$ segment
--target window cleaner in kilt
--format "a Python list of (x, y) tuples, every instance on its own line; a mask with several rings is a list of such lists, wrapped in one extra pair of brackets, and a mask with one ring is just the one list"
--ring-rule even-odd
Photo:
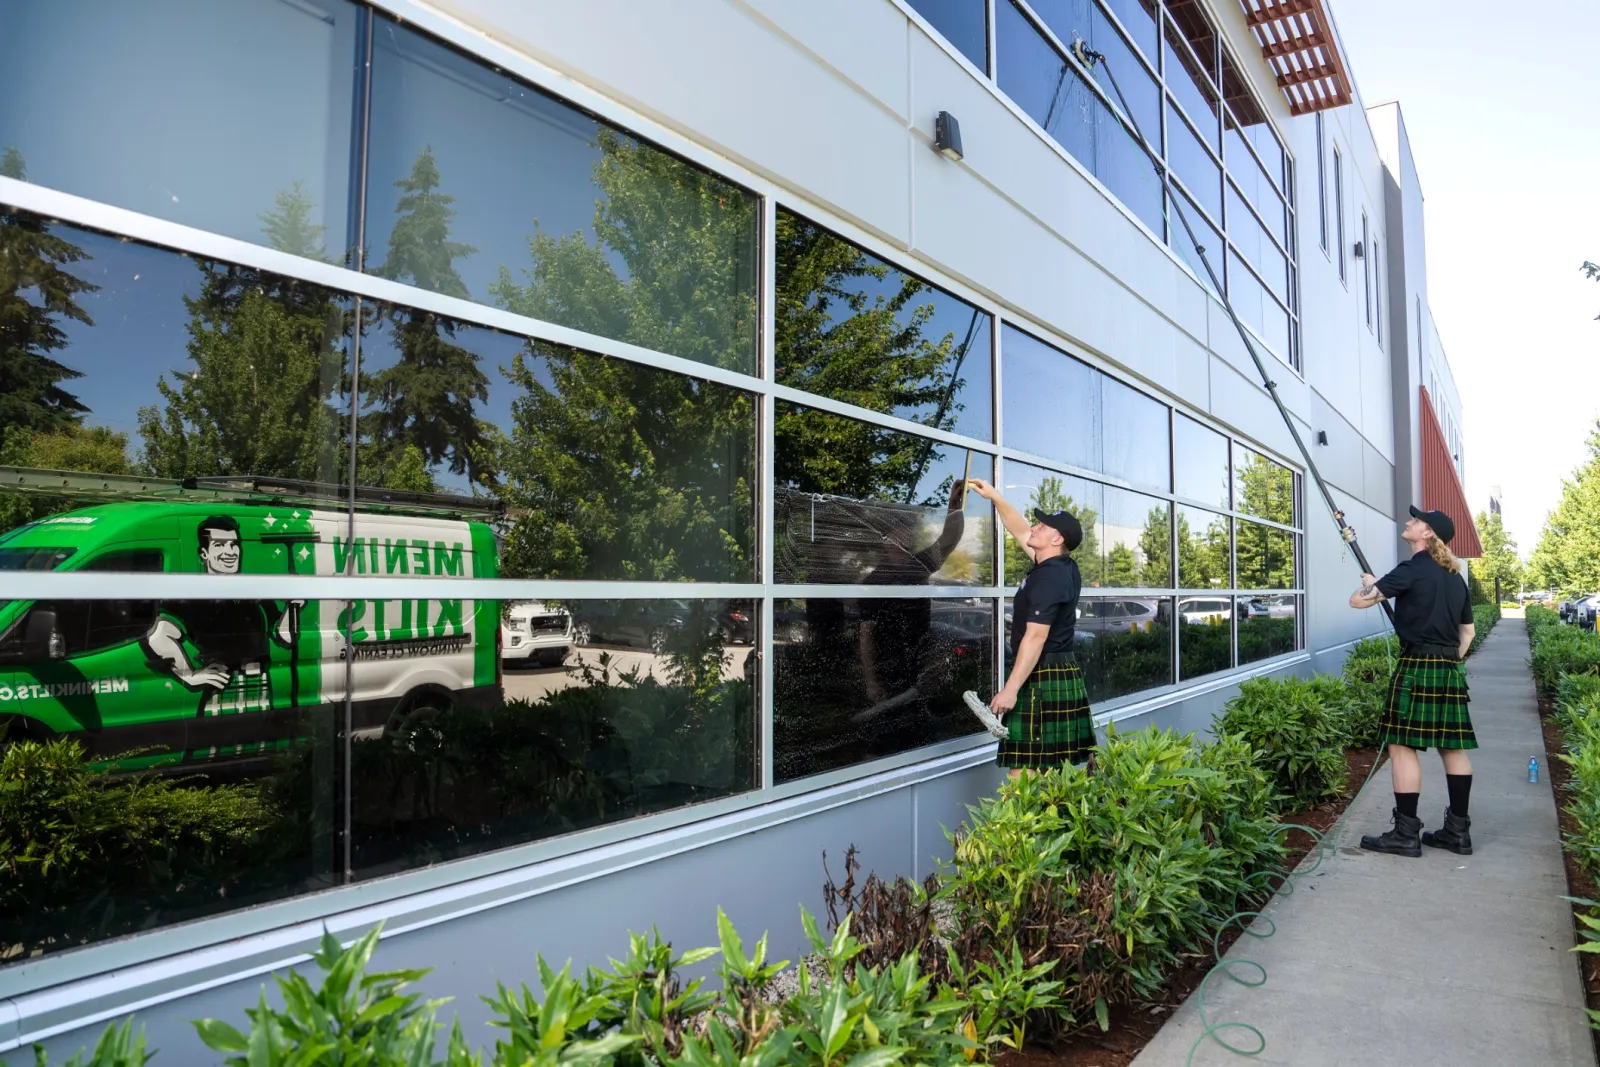
[[(1468, 804), (1473, 772), (1467, 750), (1478, 747), (1468, 710), (1469, 698), (1464, 659), (1475, 633), (1467, 583), (1460, 577), (1461, 565), (1447, 547), (1454, 535), (1454, 521), (1441, 511), (1421, 511), (1413, 505), (1402, 536), (1415, 552), (1381, 579), (1363, 573), (1363, 586), (1349, 598), (1352, 608), (1370, 608), (1393, 597), (1395, 626), (1401, 649), (1390, 684), (1378, 742), (1389, 747), (1395, 804), (1393, 830), (1361, 838), (1362, 849), (1418, 858), (1423, 844), (1468, 856), (1472, 853)], [(1449, 801), (1441, 830), (1422, 833), (1418, 809), (1422, 773), (1418, 752), (1438, 747), (1446, 771)]]
[(1013, 667), (1004, 688), (989, 702), (994, 716), (1003, 716), (1006, 736), (999, 741), (997, 762), (1017, 775), (1024, 769), (1040, 770), (1087, 761), (1095, 746), (1095, 734), (1083, 675), (1074, 655), (1075, 627), (1081, 580), (1078, 564), (1069, 555), (1083, 540), (1081, 524), (1070, 512), (1035, 513), (1033, 526), (985, 480), (968, 479), (968, 487), (993, 503), (1003, 524), (1034, 564), (1015, 596), (1009, 645)]

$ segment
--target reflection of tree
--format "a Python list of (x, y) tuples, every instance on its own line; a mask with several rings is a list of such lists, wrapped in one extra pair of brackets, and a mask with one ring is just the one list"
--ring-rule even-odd
[(592, 173), (597, 196), (593, 246), (579, 232), (556, 238), (537, 227), (528, 242), (533, 265), (522, 272), (526, 283), (518, 284), (505, 266), (489, 292), (506, 309), (703, 363), (749, 372), (755, 371), (757, 202), (749, 193), (624, 134), (601, 127), (595, 145), (600, 154)]
[(324, 243), (326, 226), (314, 223), (315, 203), (303, 189), (303, 183), (297, 179), (289, 189), (280, 191), (275, 198), (275, 210), (258, 215), (263, 225), (262, 232), (274, 249), (290, 254), (329, 263)]
[(1239, 468), (1240, 510), (1258, 517), (1286, 525), (1293, 525), (1294, 518), (1293, 481), (1292, 472), (1256, 453), (1246, 452), (1247, 459)]
[[(13, 433), (0, 448), (0, 464), (34, 468), (116, 474), (134, 474), (128, 458), (128, 435), (103, 427), (76, 426), (57, 433)], [(0, 532), (51, 514), (72, 509), (77, 505), (67, 498), (3, 494), (0, 498)]]
[[(1066, 511), (1077, 517), (1083, 531), (1083, 540), (1071, 556), (1078, 563), (1083, 586), (1088, 587), (1111, 584), (1104, 581), (1105, 567), (1100, 552), (1097, 534), (1098, 515), (1095, 509), (1077, 503), (1064, 489), (1065, 483), (1061, 477), (1043, 476), (1033, 490), (1023, 513), (1026, 520), (1032, 523), (1032, 511), (1036, 508), (1047, 513)], [(1005, 570), (1007, 584), (1018, 584), (1027, 573), (1031, 565), (1020, 544), (1008, 532), (1005, 536)]]
[(1171, 585), (1173, 581), (1171, 560), (1170, 507), (1163, 504), (1150, 509), (1139, 540), (1145, 561), (1142, 571), (1142, 586), (1153, 588), (1162, 588)]
[[(484, 424), (475, 416), (474, 405), (488, 399), (488, 379), (478, 365), (479, 356), (454, 342), (456, 327), (451, 320), (415, 308), (390, 307), (379, 313), (386, 317), (397, 360), (391, 366), (362, 378), (363, 408), (372, 408), (361, 417), (363, 480), (392, 485), (396, 477), (416, 481), (409, 472), (396, 472), (413, 451), (420, 452), (426, 467), (446, 465), (453, 474), (467, 473), (475, 483), (487, 479)], [(453, 261), (477, 252), (473, 246), (448, 240), (454, 198), (439, 191), (441, 177), (430, 148), (422, 149), (409, 176), (395, 183), (402, 191), (385, 262), (372, 270), (377, 275), (457, 298), (470, 297)]]
[(1213, 514), (1204, 530), (1196, 531), (1190, 526), (1190, 509), (1179, 507), (1177, 511), (1178, 579), (1180, 587), (1208, 589), (1230, 586), (1230, 570), (1228, 524), (1226, 517)]
[[(1237, 527), (1238, 581), (1241, 588), (1293, 588), (1295, 584), (1292, 535), (1273, 528), (1241, 520)], [(1268, 520), (1289, 525), (1294, 521), (1293, 472), (1255, 453), (1249, 452), (1239, 471), (1240, 510)]]
[(505, 372), (520, 394), (512, 403), (512, 428), (503, 450), (501, 495), (516, 517), (502, 556), (502, 573), (513, 577), (661, 580), (751, 580), (753, 539), (750, 477), (754, 451), (754, 410), (748, 394), (679, 375), (532, 341)]
[[(47, 221), (31, 213), (0, 205), (0, 446), (15, 434), (70, 432), (89, 409), (61, 384), (83, 376), (51, 356), (69, 345), (62, 323), (68, 319), (89, 325), (92, 319), (76, 300), (99, 287), (72, 275), (68, 267), (89, 257), (82, 249), (52, 234)], [(25, 180), (25, 167), (19, 151), (8, 146), (0, 158), (0, 175)]]

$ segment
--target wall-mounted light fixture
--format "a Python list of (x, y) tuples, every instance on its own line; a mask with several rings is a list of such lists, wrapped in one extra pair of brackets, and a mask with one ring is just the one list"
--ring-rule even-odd
[(1364, 258), (1364, 242), (1358, 241), (1353, 245), (1353, 254), (1356, 259), (1360, 259)]
[(1324, 446), (1328, 445), (1328, 439), (1326, 431), (1320, 429), (1317, 433), (1317, 444)]
[(960, 161), (963, 157), (963, 151), (959, 124), (956, 118), (947, 111), (941, 111), (936, 118), (935, 127), (935, 146), (940, 153), (952, 161)]

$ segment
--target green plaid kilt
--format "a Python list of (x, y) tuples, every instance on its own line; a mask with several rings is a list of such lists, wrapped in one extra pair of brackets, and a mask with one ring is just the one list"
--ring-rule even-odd
[(1423, 750), (1432, 747), (1443, 749), (1473, 749), (1478, 747), (1469, 714), (1469, 698), (1467, 681), (1456, 658), (1437, 655), (1401, 654), (1392, 676), (1380, 732), (1379, 746), (1397, 744)]
[(1010, 768), (1046, 769), (1086, 761), (1097, 743), (1082, 671), (1070, 653), (1043, 655), (1020, 691), (1015, 707), (1006, 718), (1010, 736), (999, 743), (997, 761), (1000, 766)]

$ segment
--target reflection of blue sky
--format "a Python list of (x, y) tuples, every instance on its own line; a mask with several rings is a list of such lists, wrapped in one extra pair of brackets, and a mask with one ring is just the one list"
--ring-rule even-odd
[(1175, 437), (1173, 450), (1175, 491), (1179, 495), (1224, 508), (1229, 507), (1229, 451), (1228, 438), (1182, 415), (1175, 418)]
[(157, 0), (104, 4), (0, 0), (0, 142), (22, 151), (31, 181), (232, 237), (261, 242), (259, 213), (273, 209), (275, 196), (298, 180), (319, 208), (316, 222), (327, 226), (329, 246), (342, 245), (346, 222), (357, 9), (337, 0), (219, 3), (214, 0)]
[(1133, 484), (1161, 491), (1170, 490), (1169, 430), (1168, 407), (1113, 379), (1107, 378), (1102, 383), (1102, 424), (1104, 431), (1104, 471)]
[(1101, 375), (1088, 366), (1007, 325), (1002, 338), (1003, 412), (1004, 442), (1007, 446), (1092, 470), (1102, 469)]

